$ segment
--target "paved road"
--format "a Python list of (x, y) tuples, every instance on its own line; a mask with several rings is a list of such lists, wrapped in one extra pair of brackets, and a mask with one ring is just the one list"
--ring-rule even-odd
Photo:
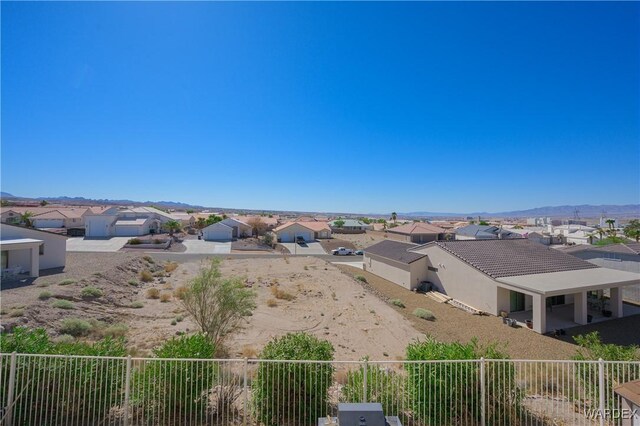
[[(160, 260), (167, 261), (184, 262), (209, 258), (218, 257), (226, 259), (228, 258), (233, 259), (272, 258), (279, 258), (284, 257), (280, 254), (274, 253), (242, 253), (220, 254), (200, 254), (181, 252), (145, 252), (154, 258)], [(324, 254), (325, 255), (308, 255), (286, 255), (290, 257), (305, 257), (310, 256), (319, 258), (331, 262), (338, 262), (351, 263), (362, 262), (362, 256), (336, 256)], [(347, 258), (349, 262), (346, 262)]]
[(75, 238), (69, 238), (67, 241), (66, 250), (69, 252), (116, 252), (122, 248), (131, 237), (113, 237), (106, 239), (86, 239), (82, 237)]

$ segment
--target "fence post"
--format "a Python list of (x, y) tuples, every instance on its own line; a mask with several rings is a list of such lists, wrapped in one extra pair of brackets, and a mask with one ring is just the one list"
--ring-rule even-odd
[(480, 409), (481, 421), (481, 426), (485, 426), (486, 422), (486, 414), (485, 410), (486, 402), (486, 389), (485, 366), (485, 361), (484, 357), (480, 357), (480, 375), (481, 399), (480, 403), (481, 405)]
[(599, 392), (599, 403), (600, 425), (603, 426), (605, 425), (605, 393), (604, 368), (604, 361), (601, 357), (598, 361), (599, 380), (598, 384)]
[(243, 420), (243, 426), (247, 426), (248, 410), (248, 395), (247, 384), (248, 376), (247, 378), (248, 372), (248, 360), (245, 356), (243, 367), (243, 409), (244, 413)]
[(126, 365), (125, 386), (124, 405), (124, 426), (128, 426), (129, 422), (129, 416), (130, 394), (130, 389), (131, 367), (131, 357), (130, 354), (127, 358)]
[(6, 425), (11, 426), (13, 425), (13, 421), (14, 403), (15, 382), (16, 370), (16, 360), (17, 356), (16, 352), (12, 352), (10, 360), (10, 368), (9, 381), (7, 395), (7, 408), (8, 410), (5, 417), (6, 419)]
[(367, 403), (367, 390), (368, 370), (368, 359), (366, 358), (364, 359), (363, 370), (363, 401), (361, 402)]

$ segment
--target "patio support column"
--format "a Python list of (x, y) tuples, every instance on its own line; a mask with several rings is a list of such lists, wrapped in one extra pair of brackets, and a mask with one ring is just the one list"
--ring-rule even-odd
[(37, 247), (33, 247), (29, 250), (30, 252), (31, 257), (30, 268), (30, 277), (38, 277), (39, 275), (39, 246), (35, 246)]
[(612, 314), (612, 317), (618, 318), (623, 317), (623, 302), (622, 287), (614, 287), (610, 289), (610, 302)]
[(574, 293), (574, 321), (578, 324), (588, 324), (587, 317), (588, 312), (587, 307), (587, 293), (585, 292)]
[(536, 294), (533, 297), (533, 315), (532, 319), (533, 323), (533, 330), (543, 335), (546, 331), (546, 297), (542, 295)]

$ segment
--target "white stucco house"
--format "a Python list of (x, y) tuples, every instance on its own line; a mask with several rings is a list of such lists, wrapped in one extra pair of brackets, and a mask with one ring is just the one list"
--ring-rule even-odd
[(295, 242), (297, 238), (301, 238), (308, 242), (318, 239), (324, 239), (331, 238), (332, 233), (329, 225), (325, 222), (289, 222), (279, 226), (273, 230), (279, 242)]
[(206, 227), (202, 230), (202, 236), (204, 240), (209, 241), (231, 241), (233, 238), (233, 228), (230, 226), (221, 222), (217, 222), (210, 225)]
[(0, 246), (2, 263), (1, 267), (3, 276), (6, 274), (27, 273), (32, 277), (38, 277), (41, 270), (56, 268), (64, 268), (66, 261), (66, 236), (41, 230), (2, 223), (1, 225)]
[(133, 208), (113, 207), (98, 214), (92, 213), (85, 214), (85, 236), (96, 238), (107, 238), (115, 236), (140, 236), (152, 233), (157, 233), (161, 232), (163, 224), (171, 220), (175, 220), (170, 214), (151, 207), (137, 207)]
[[(531, 321), (533, 330), (542, 333), (555, 329), (568, 327), (606, 319), (609, 315), (614, 318), (624, 316), (626, 311), (632, 312), (633, 307), (623, 305), (623, 287), (640, 284), (640, 274), (631, 272), (602, 268), (586, 261), (527, 239), (489, 239), (483, 240), (435, 241), (421, 246), (391, 245), (389, 241), (383, 241), (364, 250), (364, 269), (406, 288), (413, 289), (423, 281), (429, 282), (434, 289), (476, 309), (494, 315), (504, 312), (520, 319)], [(605, 289), (610, 293), (601, 310), (594, 307)]]

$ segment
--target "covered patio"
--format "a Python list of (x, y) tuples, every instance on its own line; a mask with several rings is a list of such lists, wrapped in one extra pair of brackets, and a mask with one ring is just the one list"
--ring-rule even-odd
[(43, 240), (24, 238), (12, 239), (0, 240), (0, 249), (2, 253), (2, 267), (1, 271), (3, 280), (18, 276), (19, 274), (28, 273), (30, 277), (38, 277), (40, 266), (39, 258), (40, 254), (40, 247), (44, 242)]
[[(519, 312), (510, 313), (509, 316), (519, 321), (531, 320), (534, 332), (545, 333), (550, 330), (568, 328), (579, 325), (611, 319), (640, 313), (640, 308), (633, 305), (623, 304), (622, 289), (626, 286), (640, 284), (640, 274), (604, 268), (592, 268), (594, 269), (573, 270), (557, 272), (506, 277), (497, 279), (501, 288), (526, 295), (531, 297), (531, 307)], [(593, 291), (600, 294), (605, 290), (609, 290), (609, 299), (604, 299), (606, 306), (598, 305), (590, 295)], [(546, 301), (557, 296), (564, 296), (567, 300), (566, 304), (551, 306)], [(607, 311), (608, 316), (604, 315), (603, 310)]]

